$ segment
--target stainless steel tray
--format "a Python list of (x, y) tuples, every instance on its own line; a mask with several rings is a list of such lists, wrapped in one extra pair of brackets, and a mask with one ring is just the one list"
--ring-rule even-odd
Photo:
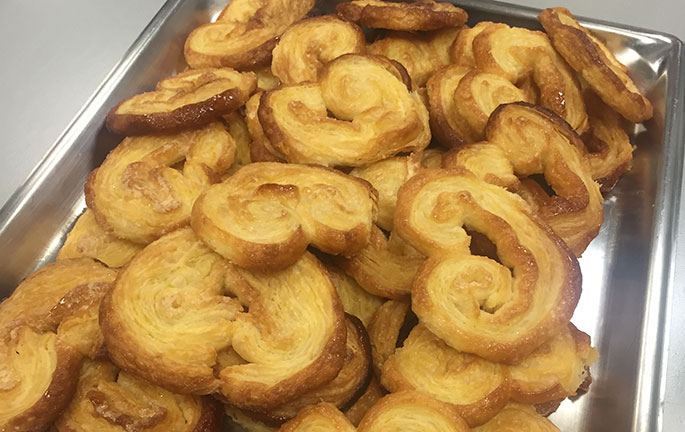
[[(601, 355), (592, 370), (594, 381), (588, 394), (573, 401), (565, 401), (551, 419), (564, 431), (651, 431), (663, 428), (663, 399), (667, 376), (668, 322), (674, 285), (674, 246), (682, 178), (684, 129), (685, 71), (683, 64), (684, 45), (674, 36), (587, 19), (583, 23), (603, 36), (611, 50), (629, 67), (640, 88), (644, 90), (655, 106), (655, 118), (631, 129), (631, 138), (637, 147), (632, 169), (606, 199), (605, 222), (600, 233), (581, 259), (584, 280), (582, 297), (573, 320), (578, 327), (590, 334)], [(9, 295), (19, 281), (35, 269), (53, 260), (67, 233), (84, 208), (83, 185), (87, 176), (121, 139), (105, 130), (104, 118), (109, 108), (121, 99), (153, 88), (157, 80), (185, 69), (182, 50), (186, 35), (195, 27), (214, 18), (226, 0), (168, 0), (37, 167), (23, 186), (17, 190), (0, 212), (0, 298)], [(519, 26), (538, 29), (537, 10), (484, 0), (457, 0), (469, 13), (471, 23), (482, 20), (500, 21)], [(320, 2), (322, 11), (330, 11), (336, 2)], [(681, 365), (668, 365), (669, 369), (685, 367)]]

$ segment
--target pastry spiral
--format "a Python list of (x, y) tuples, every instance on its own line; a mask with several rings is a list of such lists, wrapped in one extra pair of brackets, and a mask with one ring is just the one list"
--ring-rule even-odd
[(314, 0), (235, 0), (228, 3), (215, 22), (203, 25), (192, 31), (185, 42), (184, 53), (186, 61), (191, 68), (216, 67), (229, 67), (241, 70), (267, 65), (272, 57), (272, 50), (276, 45), (279, 37), (290, 25), (304, 17), (314, 6)]
[(529, 405), (523, 405), (515, 403), (510, 403), (493, 418), (484, 425), (474, 428), (472, 432), (519, 432), (523, 431), (530, 432), (559, 432), (559, 429), (549, 420), (536, 412), (535, 408)]
[(557, 7), (546, 9), (537, 17), (549, 35), (555, 48), (571, 66), (574, 70), (578, 71), (591, 87), (606, 104), (610, 106), (627, 119), (637, 123), (650, 119), (653, 115), (653, 108), (650, 102), (639, 90), (628, 74), (625, 66), (620, 63), (606, 47), (585, 28), (578, 23), (570, 12), (564, 8)]
[(319, 72), (325, 64), (342, 55), (351, 53), (364, 54), (366, 49), (364, 33), (358, 26), (351, 22), (342, 20), (334, 16), (328, 15), (306, 19), (295, 24), (286, 30), (273, 52), (272, 73), (287, 85), (297, 84), (306, 81), (316, 81)]
[(469, 17), (465, 11), (448, 3), (438, 3), (431, 0), (424, 0), (411, 3), (396, 3), (377, 0), (357, 0), (339, 4), (336, 8), (336, 12), (341, 18), (355, 22), (364, 27), (389, 29), (394, 30), (419, 31), (437, 30), (447, 27), (457, 27), (463, 25)]
[(514, 173), (514, 169), (510, 160), (500, 147), (494, 143), (485, 141), (476, 143), (468, 144), (448, 152), (443, 156), (442, 163), (442, 168), (450, 168), (463, 167), (483, 180), (489, 183), (508, 189), (512, 191), (516, 191), (520, 185), (519, 179)]
[(368, 326), (368, 330), (372, 351), (373, 365), (376, 376), (380, 377), (385, 363), (395, 351), (401, 329), (405, 322), (407, 314), (409, 310), (409, 302), (390, 300), (383, 304), (373, 316)]
[(327, 265), (327, 269), (330, 277), (337, 291), (339, 297), (343, 305), (345, 312), (358, 318), (362, 322), (364, 326), (367, 326), (372, 317), (385, 300), (369, 293), (361, 287), (350, 277), (333, 265)]
[(439, 68), (450, 64), (450, 48), (460, 30), (456, 28), (449, 28), (423, 34), (404, 32), (394, 32), (372, 43), (368, 48), (369, 54), (383, 55), (402, 64), (407, 70), (416, 88), (424, 86), (432, 74)]
[(413, 151), (425, 148), (431, 142), (427, 111), (417, 93), (409, 91), (410, 82), (405, 69), (398, 64), (380, 56), (346, 54), (327, 64), (321, 71), (317, 82), (280, 87), (264, 94), (259, 107), (259, 120), (266, 136), (274, 147), (291, 163), (314, 163), (330, 166), (357, 166), (378, 161), (400, 152)]
[(275, 270), (282, 269), (294, 263), (310, 244), (327, 253), (351, 255), (359, 251), (368, 241), (376, 210), (376, 192), (365, 182), (332, 169), (320, 167), (264, 162), (251, 164), (241, 169), (223, 183), (212, 186), (199, 197), (194, 207), (191, 224), (198, 236), (213, 249), (234, 263), (245, 268), (265, 270)]
[(282, 426), (277, 432), (354, 432), (355, 428), (343, 414), (331, 404), (321, 403), (320, 404), (306, 407), (293, 419)]
[(245, 107), (247, 126), (251, 136), (252, 140), (249, 146), (250, 150), (250, 155), (252, 162), (285, 162), (285, 156), (273, 147), (270, 141), (265, 135), (258, 116), (258, 112), (263, 92), (260, 91), (251, 96)]
[(117, 268), (126, 264), (136, 253), (142, 249), (142, 245), (118, 238), (108, 233), (98, 224), (92, 211), (87, 209), (78, 219), (72, 230), (70, 231), (64, 244), (57, 255), (57, 260), (87, 257), (95, 259), (112, 268)]
[(70, 405), (54, 424), (53, 429), (59, 432), (101, 431), (105, 432), (128, 431), (175, 432), (218, 432), (222, 413), (217, 403), (210, 398), (175, 394), (121, 371), (108, 361), (86, 361), (82, 367), (76, 393)]
[(107, 115), (107, 126), (114, 132), (127, 136), (131, 136), (178, 132), (182, 130), (207, 124), (221, 116), (242, 107), (256, 87), (258, 81), (253, 73), (240, 73), (228, 68), (191, 70), (160, 81), (155, 91), (140, 94), (119, 103)]
[(372, 432), (376, 431), (391, 432), (398, 431), (421, 432), (468, 432), (469, 428), (453, 407), (420, 392), (406, 391), (407, 392), (392, 393), (384, 397), (370, 409), (361, 421), (357, 430), (361, 432)]
[[(412, 309), (426, 327), (454, 348), (495, 361), (513, 362), (520, 360), (558, 332), (570, 319), (580, 296), (581, 276), (577, 260), (570, 250), (542, 221), (532, 214), (529, 206), (519, 197), (497, 186), (487, 184), (465, 170), (440, 170), (426, 169), (419, 172), (400, 188), (395, 219), (395, 231), (428, 257), (415, 277), (412, 292)], [(470, 237), (462, 227), (483, 234), (496, 245), (500, 263), (492, 259), (471, 254), (469, 248)]]
[[(229, 168), (235, 157), (235, 143), (221, 123), (215, 122), (200, 129), (188, 131), (173, 135), (127, 138), (109, 154), (100, 167), (93, 171), (85, 185), (86, 203), (93, 212), (99, 224), (117, 237), (138, 243), (146, 244), (175, 229), (189, 223), (193, 203), (203, 189), (220, 180), (219, 176)], [(173, 167), (185, 160), (182, 171)]]

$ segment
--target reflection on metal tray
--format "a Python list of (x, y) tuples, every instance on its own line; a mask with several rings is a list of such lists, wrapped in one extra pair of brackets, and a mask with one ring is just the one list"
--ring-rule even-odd
[[(582, 258), (583, 294), (572, 322), (591, 335), (601, 357), (592, 370), (594, 381), (589, 393), (573, 401), (565, 401), (551, 419), (564, 431), (657, 430), (662, 427), (662, 402), (666, 367), (663, 353), (667, 348), (669, 301), (673, 286), (675, 228), (682, 177), (683, 145), (683, 107), (685, 80), (682, 43), (671, 36), (588, 20), (581, 21), (605, 38), (609, 47), (629, 68), (639, 87), (644, 90), (654, 105), (655, 116), (643, 126), (636, 126), (630, 133), (632, 142), (637, 145), (632, 169), (606, 198), (604, 226)], [(53, 260), (67, 233), (84, 207), (83, 185), (89, 172), (99, 165), (120, 139), (106, 131), (103, 121), (108, 109), (121, 99), (153, 88), (158, 79), (184, 70), (182, 48), (186, 35), (195, 27), (212, 19), (224, 5), (225, 1), (203, 0), (169, 0), (151, 22), (23, 186), (16, 192), (0, 212), (0, 298), (7, 296), (20, 280), (36, 268)], [(483, 20), (498, 21), (539, 30), (536, 10), (483, 0), (462, 0), (454, 2), (469, 12), (471, 24)], [(335, 2), (319, 2), (321, 10), (330, 11)]]

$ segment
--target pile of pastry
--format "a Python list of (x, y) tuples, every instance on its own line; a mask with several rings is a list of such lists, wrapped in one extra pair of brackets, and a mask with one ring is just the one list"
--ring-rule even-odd
[(0, 306), (0, 431), (218, 431), (223, 420), (248, 431), (345, 430), (489, 431), (558, 430), (546, 417), (566, 398), (588, 391), (590, 365), (598, 358), (588, 336), (569, 322), (582, 292), (578, 258), (597, 234), (603, 221), (602, 198), (630, 167), (632, 150), (624, 124), (651, 118), (652, 107), (611, 52), (563, 8), (546, 9), (538, 16), (546, 33), (485, 21), (466, 27), (467, 13), (451, 4), (422, 0), (410, 3), (363, 0), (338, 4), (335, 15), (314, 16), (314, 0), (233, 0), (214, 21), (192, 31), (183, 50), (189, 70), (160, 81), (156, 90), (122, 101), (108, 113), (107, 127), (125, 137), (85, 183), (87, 209), (74, 225), (56, 261), (29, 275)]

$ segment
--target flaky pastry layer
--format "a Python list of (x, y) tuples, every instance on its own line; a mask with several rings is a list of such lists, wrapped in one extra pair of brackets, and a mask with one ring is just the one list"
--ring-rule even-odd
[(355, 22), (365, 27), (390, 29), (394, 30), (421, 31), (436, 30), (448, 27), (457, 27), (463, 25), (469, 17), (465, 11), (448, 3), (440, 3), (429, 0), (411, 3), (401, 3), (376, 0), (356, 0), (339, 4), (336, 8), (336, 12), (341, 18)]

